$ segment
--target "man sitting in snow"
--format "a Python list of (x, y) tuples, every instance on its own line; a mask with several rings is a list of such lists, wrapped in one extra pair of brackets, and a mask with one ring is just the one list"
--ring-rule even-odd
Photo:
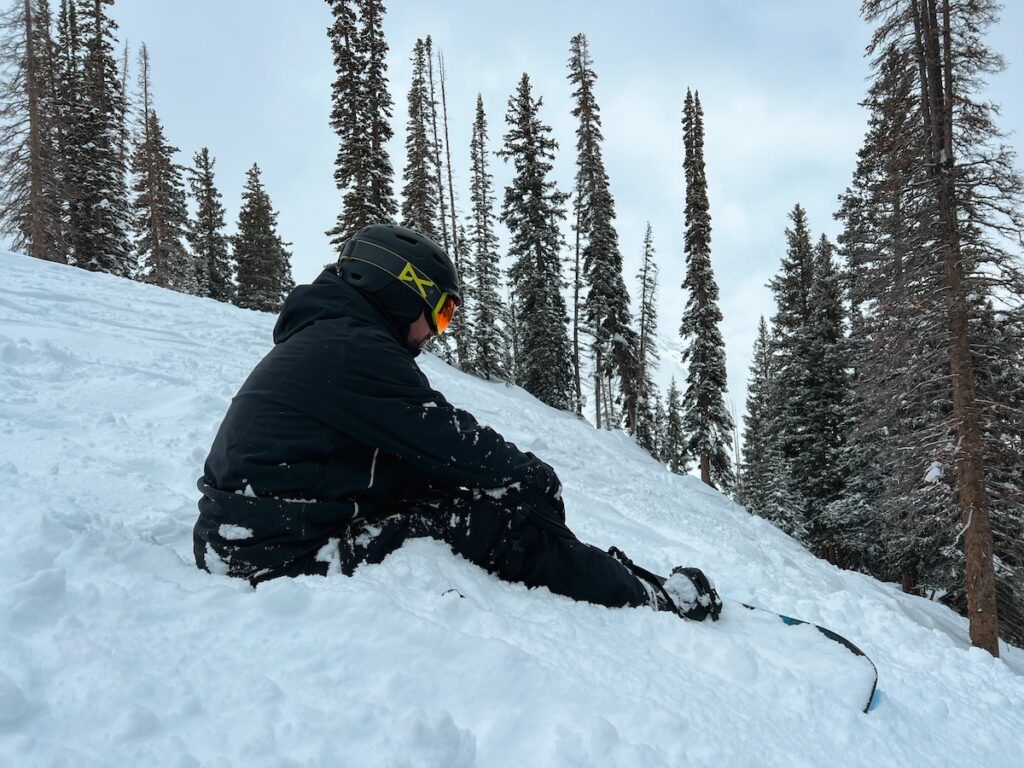
[(198, 486), (202, 494), (193, 540), (198, 567), (244, 578), (255, 584), (274, 577), (353, 572), (360, 563), (379, 563), (409, 538), (427, 536), (447, 543), (453, 551), (504, 579), (605, 606), (650, 606), (696, 619), (717, 618), (722, 605), (711, 584), (697, 568), (677, 568), (666, 581), (636, 566), (618, 550), (603, 551), (579, 541), (566, 525), (560, 481), (552, 467), (506, 440), (434, 391), (414, 360), (425, 342), (446, 329), (461, 299), (455, 267), (440, 246), (416, 232), (396, 226), (376, 225), (364, 228), (347, 242), (337, 266), (328, 267), (313, 284), (297, 287), (285, 302), (274, 332), (275, 346), (254, 369), (232, 402), (214, 442)]

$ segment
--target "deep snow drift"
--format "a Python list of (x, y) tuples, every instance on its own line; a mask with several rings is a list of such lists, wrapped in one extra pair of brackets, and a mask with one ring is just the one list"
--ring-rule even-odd
[[(474, 380), (424, 354), (422, 365), (435, 386), (521, 446), (552, 462), (564, 480), (570, 525), (587, 541), (623, 547), (637, 562), (664, 573), (674, 564), (698, 565), (711, 575), (728, 604), (721, 623), (695, 624), (645, 610), (608, 610), (498, 581), (430, 541), (416, 541), (378, 566), (362, 567), (353, 578), (279, 580), (258, 587), (197, 571), (192, 562), (191, 535), (201, 463), (233, 393), (270, 344), (273, 317), (20, 256), (0, 254), (0, 742), (0, 766), (644, 766), (1020, 766), (1024, 752), (1024, 652), (1007, 648), (1001, 661), (968, 647), (965, 621), (942, 607), (821, 562), (781, 533), (694, 480), (668, 474), (621, 434), (601, 433), (511, 387)], [(862, 647), (877, 662), (883, 694), (876, 710), (865, 716), (847, 703), (774, 633), (763, 643), (757, 623), (743, 622), (737, 600), (755, 603), (832, 627)]]

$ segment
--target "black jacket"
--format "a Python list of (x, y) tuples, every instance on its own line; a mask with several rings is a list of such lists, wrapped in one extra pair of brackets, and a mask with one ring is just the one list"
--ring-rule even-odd
[(295, 563), (313, 558), (329, 539), (338, 536), (353, 518), (383, 516), (460, 488), (501, 488), (516, 483), (550, 497), (558, 492), (558, 480), (552, 468), (529, 453), (524, 453), (433, 390), (414, 360), (416, 352), (407, 348), (402, 333), (374, 303), (328, 268), (310, 285), (298, 286), (287, 299), (274, 331), (275, 346), (249, 376), (233, 400), (217, 434), (200, 479), (199, 518), (193, 531), (197, 565), (259, 581), (295, 571)]

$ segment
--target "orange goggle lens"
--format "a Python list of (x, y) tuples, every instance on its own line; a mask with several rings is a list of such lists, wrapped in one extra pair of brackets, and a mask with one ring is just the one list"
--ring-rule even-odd
[(455, 312), (457, 304), (453, 297), (444, 294), (439, 303), (434, 309), (432, 313), (433, 322), (436, 332), (439, 334), (443, 333), (450, 323)]

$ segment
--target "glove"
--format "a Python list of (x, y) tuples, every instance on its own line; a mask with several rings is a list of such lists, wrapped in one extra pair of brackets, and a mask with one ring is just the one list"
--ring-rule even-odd
[(704, 621), (709, 615), (713, 621), (717, 621), (722, 610), (722, 602), (712, 583), (699, 569), (691, 567), (675, 567), (662, 587), (671, 599), (679, 615), (692, 620)]

